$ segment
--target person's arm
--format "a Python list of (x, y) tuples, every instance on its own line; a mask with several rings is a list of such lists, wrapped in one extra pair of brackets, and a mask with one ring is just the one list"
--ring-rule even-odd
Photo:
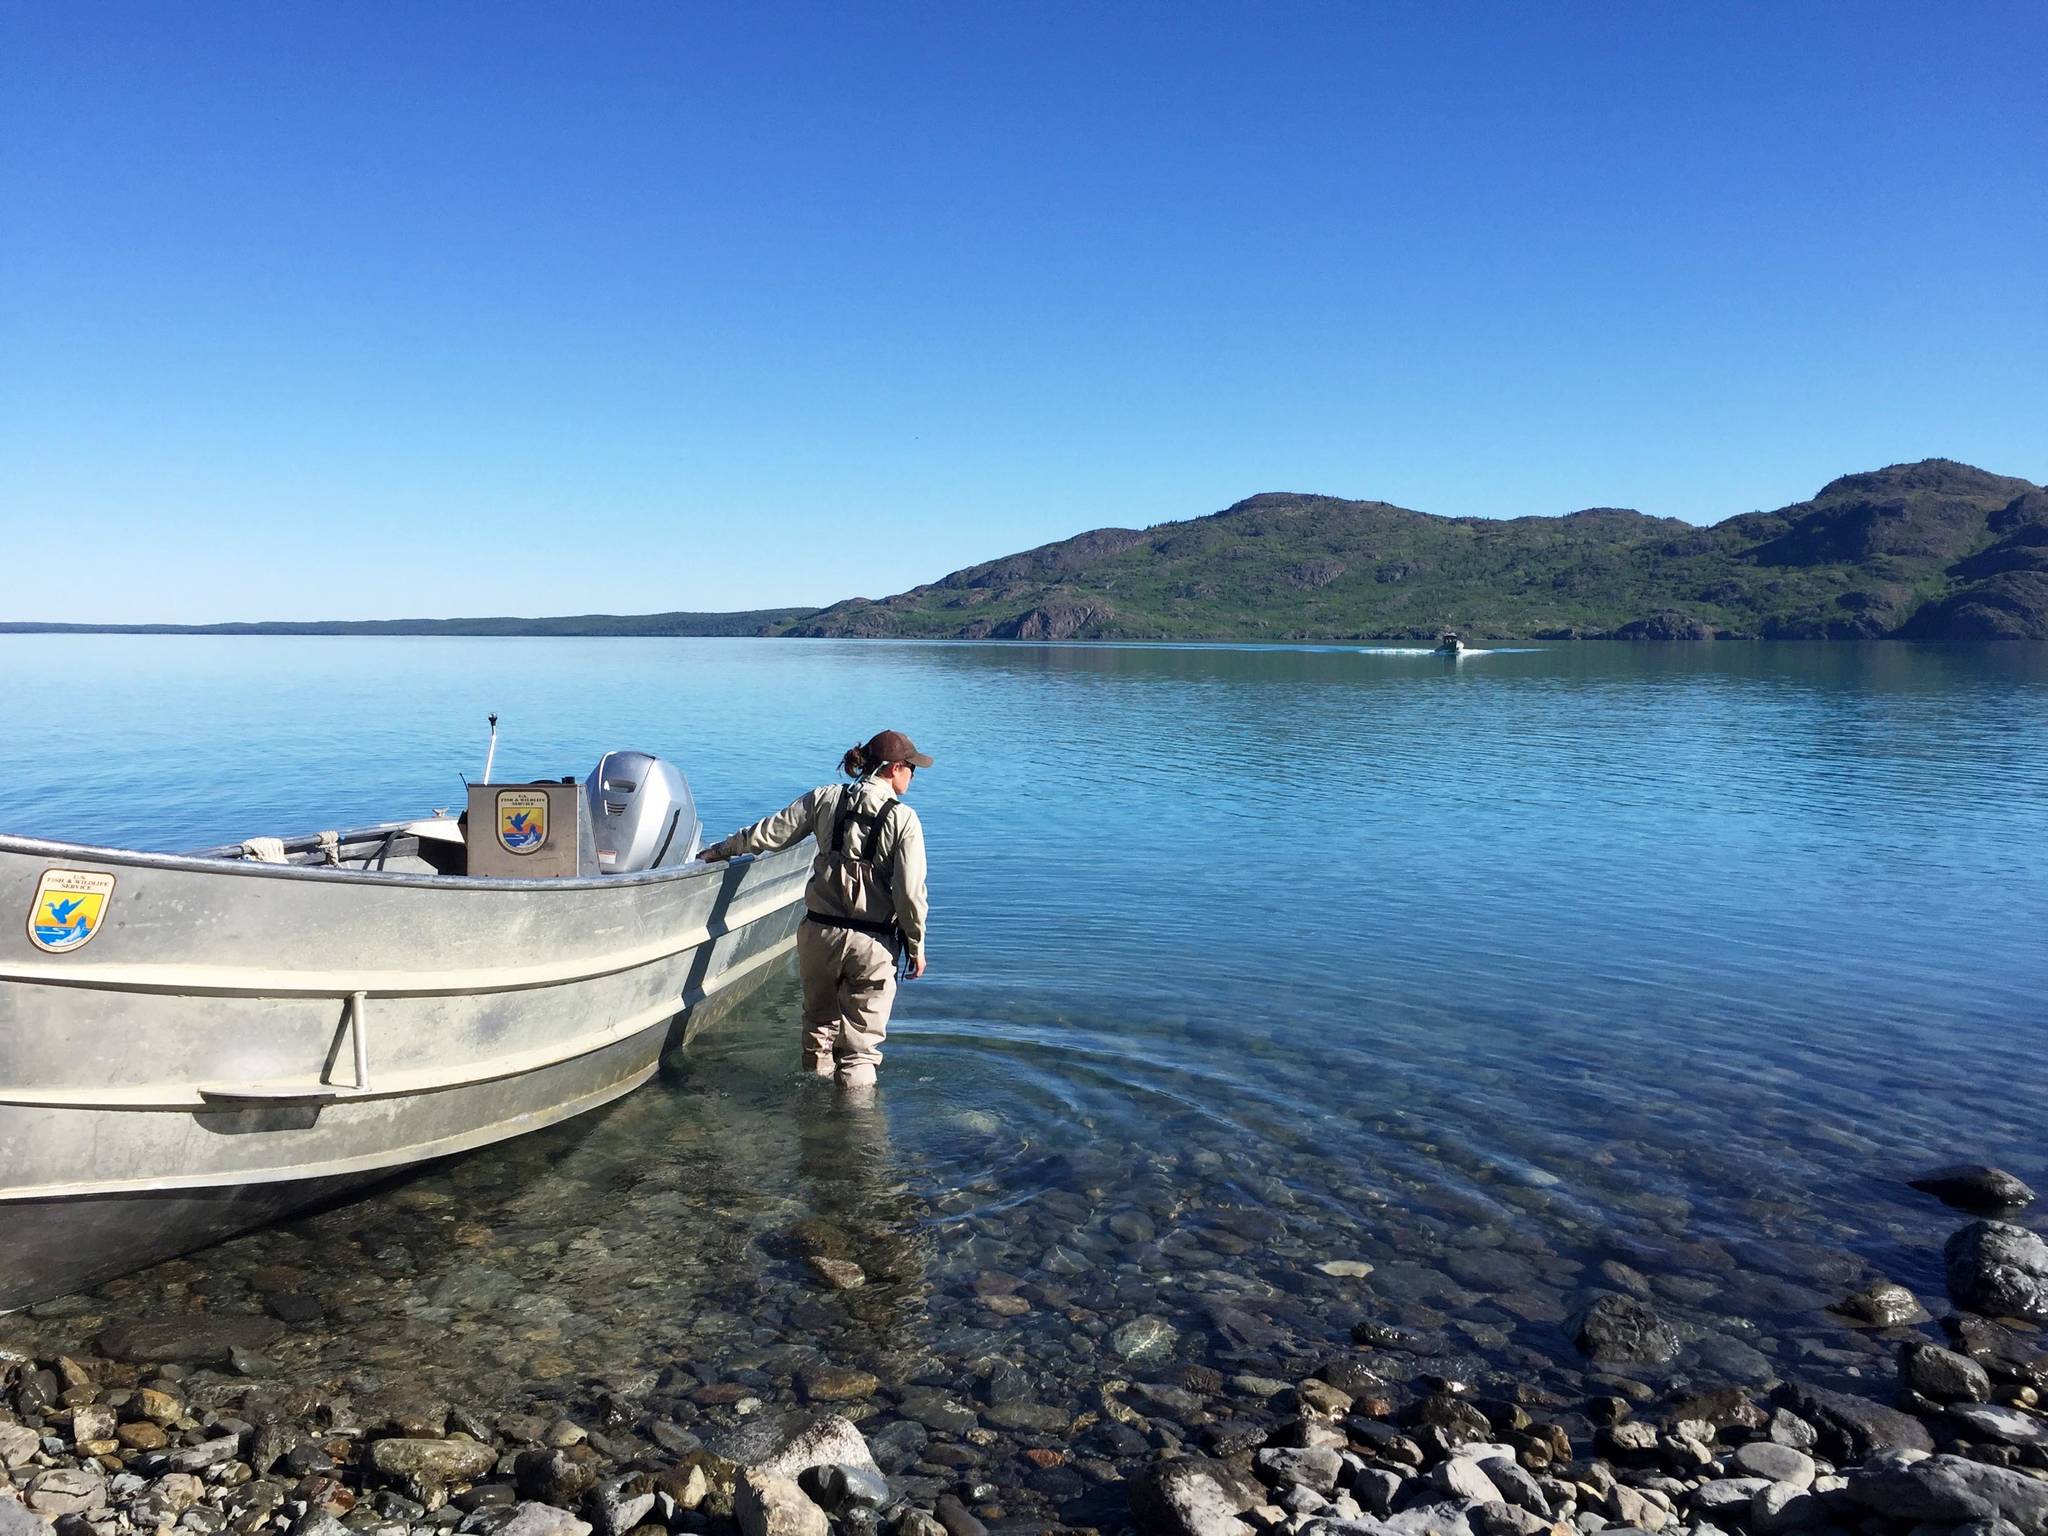
[(895, 818), (900, 840), (892, 864), (892, 896), (898, 925), (904, 934), (912, 979), (921, 976), (926, 966), (925, 950), (928, 910), (926, 886), (927, 860), (921, 825), (914, 812), (905, 807)]
[(737, 832), (701, 851), (698, 857), (706, 862), (718, 862), (738, 855), (778, 851), (799, 842), (813, 831), (820, 799), (827, 791), (821, 787), (808, 793), (782, 810)]

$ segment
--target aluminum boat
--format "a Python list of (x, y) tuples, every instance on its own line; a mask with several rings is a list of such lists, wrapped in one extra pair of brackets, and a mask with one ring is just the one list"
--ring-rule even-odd
[(806, 846), (712, 866), (695, 859), (700, 832), (686, 783), (672, 765), (640, 753), (612, 753), (583, 784), (471, 785), (466, 812), (170, 856), (0, 835), (0, 918), (18, 922), (0, 948), (0, 1312), (34, 1303), (209, 1242), (393, 1170), (547, 1126), (613, 1100), (648, 1080), (667, 1045), (683, 1043), (757, 981), (793, 944), (811, 852)]

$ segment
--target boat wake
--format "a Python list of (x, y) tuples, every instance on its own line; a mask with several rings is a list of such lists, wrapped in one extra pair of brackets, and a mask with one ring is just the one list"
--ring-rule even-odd
[(1364, 655), (1410, 657), (1431, 656), (1453, 659), (1500, 654), (1535, 654), (1540, 647), (1466, 648), (1454, 653), (1428, 647), (1357, 647), (1354, 653)]

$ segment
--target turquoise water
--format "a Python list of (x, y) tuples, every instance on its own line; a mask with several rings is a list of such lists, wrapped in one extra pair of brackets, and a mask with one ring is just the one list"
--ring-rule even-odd
[[(2048, 1173), (2048, 647), (1566, 646), (1453, 660), (1332, 648), (1057, 647), (694, 640), (391, 640), (0, 637), (0, 830), (172, 850), (450, 806), (481, 767), (485, 713), (502, 715), (502, 775), (582, 774), (606, 748), (643, 747), (681, 762), (717, 835), (828, 779), (843, 748), (887, 724), (938, 758), (911, 790), (932, 848), (931, 973), (900, 1001), (878, 1110), (851, 1117), (794, 1080), (793, 983), (781, 979), (662, 1083), (580, 1126), (482, 1154), (294, 1228), (242, 1239), (166, 1285), (317, 1244), (324, 1255), (407, 1251), (418, 1297), (430, 1292), (451, 1209), (497, 1233), (513, 1283), (590, 1321), (552, 1339), (450, 1350), (442, 1311), (333, 1298), (319, 1358), (340, 1369), (371, 1346), (417, 1351), (452, 1389), (507, 1396), (534, 1360), (566, 1355), (584, 1376), (690, 1359), (705, 1379), (821, 1355), (969, 1390), (992, 1350), (1046, 1361), (1032, 1395), (1066, 1402), (1109, 1367), (1101, 1336), (1135, 1314), (1164, 1315), (1181, 1331), (1178, 1358), (1283, 1362), (1333, 1346), (1362, 1314), (1443, 1330), (1491, 1370), (1568, 1374), (1576, 1363), (1559, 1321), (1614, 1259), (1645, 1275), (1684, 1333), (1693, 1375), (1883, 1371), (1887, 1349), (1823, 1307), (1881, 1273), (1940, 1307), (1938, 1246), (1958, 1220), (1900, 1180), (1935, 1161), (1997, 1161), (2039, 1184)], [(776, 1236), (804, 1214), (828, 1214), (886, 1252), (860, 1315), (813, 1295)], [(973, 1288), (991, 1270), (1041, 1288), (1029, 1317), (992, 1317)], [(609, 1308), (554, 1237), (567, 1222), (621, 1274)], [(1369, 1282), (1326, 1280), (1311, 1267), (1333, 1257), (1376, 1264)], [(146, 1307), (148, 1282), (107, 1303)]]

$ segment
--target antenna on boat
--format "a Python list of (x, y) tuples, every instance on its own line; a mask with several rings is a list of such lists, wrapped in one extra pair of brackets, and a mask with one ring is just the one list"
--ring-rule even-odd
[(492, 712), (488, 717), (490, 731), (482, 782), (486, 784), (491, 782), (497, 739), (498, 715)]

